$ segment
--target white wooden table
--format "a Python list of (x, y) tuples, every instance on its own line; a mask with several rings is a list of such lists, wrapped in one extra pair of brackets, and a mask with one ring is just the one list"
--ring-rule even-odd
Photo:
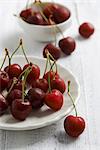
[[(66, 37), (68, 35), (73, 36), (76, 40), (77, 44), (77, 48), (75, 53), (68, 57), (59, 59), (59, 62), (67, 68), (70, 68), (75, 75), (78, 79), (80, 83), (81, 87), (81, 95), (77, 106), (79, 114), (85, 118), (86, 122), (86, 129), (84, 133), (77, 139), (73, 139), (69, 137), (64, 133), (63, 124), (63, 119), (56, 124), (51, 126), (35, 130), (29, 131), (6, 131), (0, 130), (0, 150), (100, 150), (100, 4), (94, 0), (76, 0), (78, 1), (72, 0), (56, 0), (59, 2), (61, 1), (62, 3), (70, 8), (72, 12), (73, 18), (73, 24), (71, 28), (65, 33)], [(21, 9), (26, 2), (23, 0), (0, 0), (0, 55), (3, 48), (8, 47), (6, 48), (13, 49), (18, 44), (18, 40), (21, 36), (23, 38), (27, 50), (27, 54), (30, 55), (38, 56), (42, 57), (42, 50), (45, 44), (35, 42), (26, 35), (21, 29), (17, 23), (17, 19), (13, 17), (13, 14), (17, 12), (17, 10)], [(88, 40), (84, 40), (78, 36), (78, 29), (79, 23), (84, 21), (89, 21), (95, 25), (96, 30), (94, 35)]]

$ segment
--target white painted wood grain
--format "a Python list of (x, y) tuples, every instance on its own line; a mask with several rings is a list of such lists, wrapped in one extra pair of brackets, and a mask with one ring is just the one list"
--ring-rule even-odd
[[(73, 139), (67, 136), (64, 131), (63, 126), (63, 120), (59, 121), (57, 124), (44, 128), (36, 130), (19, 132), (10, 131), (6, 131), (0, 130), (0, 150), (67, 150), (100, 150), (100, 129), (99, 131), (100, 123), (100, 66), (100, 27), (100, 13), (99, 4), (88, 0), (84, 4), (84, 1), (82, 2), (77, 1), (78, 17), (80, 23), (86, 20), (90, 21), (95, 25), (96, 31), (94, 35), (90, 40), (86, 40), (79, 38), (77, 30), (78, 28), (78, 22), (76, 16), (76, 7), (75, 3), (72, 3), (68, 0), (62, 0), (62, 2), (72, 10), (73, 20), (73, 24), (70, 30), (65, 33), (66, 37), (68, 35), (75, 37), (77, 43), (77, 47), (76, 52), (72, 54), (72, 56), (65, 58), (60, 59), (59, 62), (65, 66), (71, 69), (73, 73), (77, 76), (81, 86), (81, 96), (79, 102), (77, 106), (79, 114), (86, 119), (86, 129), (84, 133), (77, 139)], [(17, 41), (20, 36), (24, 38), (26, 48), (28, 49), (27, 53), (38, 56), (42, 56), (42, 49), (45, 44), (35, 42), (27, 37), (25, 33), (21, 30), (12, 14), (17, 12), (18, 9), (22, 8), (24, 2), (17, 0), (0, 0), (0, 50), (5, 47), (7, 47), (10, 49), (17, 45)], [(72, 1), (75, 2), (75, 0)]]

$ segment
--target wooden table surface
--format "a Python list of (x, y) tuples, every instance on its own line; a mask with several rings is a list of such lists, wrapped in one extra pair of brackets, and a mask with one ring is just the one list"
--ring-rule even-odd
[[(81, 93), (79, 101), (77, 107), (79, 114), (80, 115), (85, 118), (86, 122), (86, 129), (84, 133), (80, 137), (75, 139), (70, 137), (65, 134), (63, 127), (63, 119), (53, 125), (43, 128), (35, 130), (29, 131), (6, 131), (0, 130), (0, 150), (100, 150), (100, 91), (100, 34), (100, 7), (99, 3), (95, 0), (57, 0), (57, 2), (60, 2), (67, 6), (71, 9), (73, 18), (73, 23), (69, 30), (64, 34), (67, 36), (71, 36), (75, 38), (77, 43), (77, 47), (75, 52), (71, 56), (62, 58), (59, 61), (61, 64), (72, 71), (78, 79), (81, 87)], [(30, 55), (38, 56), (42, 57), (42, 50), (45, 44), (36, 42), (31, 39), (26, 33), (22, 31), (17, 22), (17, 18), (12, 15), (18, 12), (17, 11), (21, 9), (25, 3), (25, 0), (19, 1), (21, 0), (0, 0), (0, 55), (2, 55), (2, 49), (6, 47), (10, 49), (10, 50), (17, 46), (19, 37), (23, 37), (25, 45), (27, 50), (27, 54)], [(85, 22), (83, 21), (88, 21), (94, 24), (96, 30), (94, 34), (91, 38), (86, 40), (79, 37), (78, 32), (78, 28), (80, 23)]]

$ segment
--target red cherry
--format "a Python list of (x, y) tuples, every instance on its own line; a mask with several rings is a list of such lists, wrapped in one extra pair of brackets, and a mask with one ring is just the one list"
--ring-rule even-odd
[(46, 17), (48, 18), (52, 15), (53, 15), (54, 10), (58, 8), (59, 6), (56, 4), (47, 4), (44, 8), (43, 12)]
[(4, 114), (7, 109), (8, 109), (8, 105), (6, 100), (2, 94), (0, 94), (0, 115)]
[(29, 90), (27, 96), (28, 94), (28, 98), (30, 102), (32, 105), (33, 109), (37, 109), (42, 107), (44, 102), (45, 93), (43, 92), (44, 91), (38, 88), (33, 88)]
[(60, 91), (62, 93), (64, 93), (66, 89), (66, 86), (64, 80), (60, 78), (56, 78), (52, 80), (51, 83), (51, 89), (56, 89)]
[(46, 94), (44, 101), (46, 105), (55, 111), (56, 111), (60, 110), (63, 104), (63, 96), (61, 92), (55, 89), (53, 90), (49, 93)]
[[(12, 90), (15, 89), (22, 90), (22, 80), (18, 80), (16, 77), (17, 83), (13, 86)], [(7, 91), (9, 90), (13, 82), (13, 79), (10, 79), (8, 84)]]
[(55, 22), (59, 24), (60, 23), (64, 22), (64, 21), (68, 20), (71, 14), (68, 8), (60, 7), (56, 8), (58, 9), (54, 9), (53, 15)]
[(34, 12), (34, 14), (28, 17), (26, 21), (31, 24), (39, 25), (43, 25), (44, 23), (44, 21), (40, 13), (38, 12)]
[(23, 10), (21, 11), (20, 16), (22, 18), (25, 20), (30, 16), (31, 16), (32, 12), (32, 9), (30, 7), (29, 9)]
[(22, 97), (22, 91), (17, 89), (12, 90), (9, 94), (8, 94), (6, 98), (9, 105), (11, 105), (13, 101), (13, 100), (17, 99), (21, 99)]
[(0, 69), (0, 92), (4, 90), (6, 88), (7, 88), (9, 80), (9, 78), (8, 74), (4, 71), (1, 71)]
[(94, 30), (95, 30), (93, 25), (91, 23), (87, 22), (86, 22), (82, 24), (81, 24), (79, 28), (79, 32), (81, 36), (85, 38), (89, 38), (94, 32)]
[(46, 79), (42, 78), (40, 79), (36, 79), (38, 80), (33, 81), (32, 86), (34, 88), (39, 88), (45, 92), (47, 92), (48, 88), (48, 83)]
[(26, 99), (24, 101), (21, 99), (17, 99), (13, 100), (11, 107), (11, 113), (15, 119), (22, 121), (26, 119), (28, 117), (32, 110), (32, 107), (29, 101)]
[(59, 46), (63, 52), (67, 55), (69, 55), (74, 51), (76, 47), (76, 43), (74, 39), (71, 37), (67, 37), (62, 39), (59, 41)]
[[(32, 64), (32, 70), (29, 74), (27, 78), (27, 82), (31, 85), (33, 81), (39, 78), (40, 74), (40, 69), (36, 64)], [(29, 68), (30, 64), (26, 64), (23, 69), (24, 71), (28, 66)]]
[(53, 44), (50, 43), (48, 44), (44, 47), (43, 54), (44, 58), (45, 58), (48, 56), (46, 55), (47, 53), (48, 50), (49, 52), (53, 57), (53, 58), (57, 60), (58, 59), (60, 58), (61, 53), (60, 49), (53, 45)]
[(71, 116), (66, 117), (65, 121), (64, 122), (64, 128), (66, 132), (69, 136), (76, 137), (77, 137), (84, 131), (85, 127), (85, 122), (83, 118), (82, 117), (78, 117), (70, 115)]
[(56, 72), (50, 71), (49, 71), (45, 73), (43, 77), (45, 80), (46, 78), (47, 82), (50, 75), (50, 81), (51, 81), (55, 78), (59, 78), (59, 76)]
[(22, 71), (21, 67), (17, 64), (13, 64), (8, 67), (10, 68), (7, 67), (3, 70), (7, 71), (8, 74), (10, 78), (17, 77), (18, 78)]

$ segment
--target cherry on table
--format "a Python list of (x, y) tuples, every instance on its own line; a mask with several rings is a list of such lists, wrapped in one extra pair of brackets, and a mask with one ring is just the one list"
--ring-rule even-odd
[(5, 98), (1, 93), (0, 95), (0, 115), (4, 114), (5, 112), (8, 108), (8, 104)]
[(51, 81), (51, 89), (55, 89), (59, 90), (62, 94), (64, 93), (66, 89), (66, 85), (63, 79), (59, 77), (60, 78), (56, 78)]
[(75, 116), (69, 115), (71, 116), (67, 116), (64, 122), (64, 128), (67, 134), (72, 137), (77, 137), (84, 131), (85, 127), (85, 122), (83, 118), (81, 117)]
[(95, 30), (93, 25), (92, 24), (88, 22), (85, 22), (81, 24), (79, 28), (79, 32), (81, 36), (85, 38), (89, 38), (94, 32), (94, 30)]
[(51, 43), (50, 43), (46, 45), (43, 50), (43, 55), (45, 59), (47, 56), (47, 51), (52, 55), (55, 60), (59, 59), (61, 55), (61, 53), (60, 49), (55, 46)]
[(38, 88), (33, 88), (29, 90), (27, 95), (28, 97), (28, 99), (32, 105), (33, 109), (37, 109), (42, 107), (44, 103), (44, 99), (45, 95), (44, 91)]
[(58, 90), (54, 89), (49, 93), (47, 93), (44, 100), (45, 104), (53, 110), (56, 111), (60, 110), (63, 104), (63, 96), (61, 92)]
[(11, 113), (14, 118), (18, 120), (23, 121), (28, 117), (32, 110), (32, 107), (30, 102), (26, 99), (22, 100), (24, 99), (16, 99), (14, 100), (13, 101), (10, 109), (11, 111)]
[(30, 16), (32, 15), (32, 9), (30, 8), (28, 9), (22, 10), (20, 13), (20, 17), (25, 20)]
[(8, 74), (4, 71), (0, 70), (0, 92), (4, 90), (6, 88), (7, 88), (9, 80), (9, 78)]
[(74, 51), (76, 47), (76, 43), (74, 39), (71, 37), (67, 37), (62, 39), (59, 41), (59, 46), (63, 52), (64, 53), (67, 55), (69, 55)]

